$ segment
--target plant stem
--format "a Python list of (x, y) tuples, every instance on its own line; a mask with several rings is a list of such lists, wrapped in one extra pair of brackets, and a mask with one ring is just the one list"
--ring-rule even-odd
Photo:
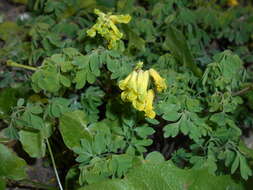
[(242, 95), (248, 92), (248, 91), (253, 90), (253, 85), (248, 85), (250, 86), (246, 87), (243, 89), (239, 91), (232, 94), (234, 96)]
[(61, 183), (57, 170), (54, 158), (50, 144), (48, 139), (46, 139), (46, 143), (48, 147), (49, 152), (52, 162), (54, 170), (56, 177), (60, 190), (63, 190), (63, 188), (61, 184)]
[(14, 62), (10, 60), (8, 62), (7, 60), (7, 65), (13, 67), (21, 68), (30, 70), (35, 71), (37, 70), (37, 68), (30, 66), (25, 65)]

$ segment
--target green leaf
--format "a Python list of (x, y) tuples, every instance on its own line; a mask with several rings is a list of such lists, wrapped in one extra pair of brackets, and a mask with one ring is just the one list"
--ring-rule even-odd
[(50, 115), (53, 117), (57, 117), (57, 118), (61, 116), (63, 113), (71, 111), (70, 110), (69, 106), (70, 104), (70, 100), (63, 98), (53, 98), (50, 103), (51, 103), (48, 108), (49, 110)]
[(60, 80), (61, 84), (65, 86), (66, 87), (70, 87), (71, 86), (71, 82), (66, 76), (62, 75), (60, 75)]
[(94, 53), (90, 55), (90, 59), (89, 64), (91, 72), (96, 76), (96, 77), (100, 75), (100, 63), (98, 55), (95, 53)]
[(35, 106), (29, 107), (29, 111), (34, 114), (39, 114), (43, 112), (43, 109), (38, 105), (33, 105)]
[(26, 166), (26, 162), (22, 159), (15, 155), (12, 151), (2, 144), (0, 144), (0, 161), (1, 159), (0, 166), (0, 183), (3, 187), (4, 183), (1, 179), (4, 179), (1, 177), (3, 177), (14, 180), (20, 180), (26, 178), (25, 168)]
[(134, 31), (127, 27), (125, 28), (127, 29), (125, 29), (127, 33), (129, 41), (128, 46), (128, 50), (131, 51), (133, 49), (135, 49), (143, 51), (145, 50), (145, 40), (138, 36)]
[(179, 126), (180, 122), (175, 122), (177, 123), (167, 124), (163, 129), (164, 133), (164, 137), (166, 138), (170, 137), (174, 137), (173, 138), (177, 136), (179, 132)]
[[(52, 93), (57, 92), (60, 88), (61, 87), (60, 85), (59, 72), (56, 64), (49, 64), (45, 66), (44, 65), (33, 74), (31, 78), (32, 80), (33, 89), (37, 92), (38, 92), (43, 89), (44, 90)], [(45, 59), (45, 64), (47, 63)]]
[(78, 189), (81, 190), (109, 190), (148, 190), (181, 190), (186, 188), (193, 190), (203, 190), (201, 189), (210, 190), (214, 189), (219, 190), (229, 189), (234, 190), (244, 190), (243, 185), (237, 183), (229, 176), (216, 176), (209, 174), (206, 169), (196, 170), (193, 169), (185, 170), (178, 168), (170, 162), (156, 163), (147, 163), (133, 169), (128, 173), (124, 179), (112, 179), (104, 180), (100, 182)]
[(200, 68), (199, 69), (195, 62), (194, 61), (193, 57), (186, 42), (186, 40), (182, 32), (180, 31), (175, 27), (171, 25), (167, 28), (167, 33), (166, 38), (164, 44), (165, 49), (167, 50), (167, 49), (171, 51), (171, 52), (175, 57), (175, 58), (179, 60), (181, 64), (182, 64), (189, 68), (196, 76), (200, 77), (202, 76), (202, 72)]
[(87, 82), (91, 84), (93, 84), (96, 80), (96, 75), (92, 74), (94, 73), (88, 72), (87, 73), (87, 77), (86, 75), (87, 79)]
[(138, 127), (133, 130), (136, 131), (137, 135), (141, 137), (142, 138), (147, 138), (147, 136), (151, 135), (156, 131), (152, 128), (147, 126), (140, 126), (142, 127)]
[(156, 163), (163, 163), (165, 160), (164, 156), (159, 152), (155, 151), (152, 151), (154, 152), (150, 152), (146, 157), (145, 160), (149, 162)]
[(42, 136), (40, 132), (33, 132), (21, 130), (19, 133), (20, 139), (19, 139), (21, 143), (23, 148), (29, 155), (30, 156), (34, 158), (40, 158), (45, 156), (46, 148), (46, 146), (44, 142), (44, 138)]
[(87, 127), (87, 124), (86, 115), (83, 111), (77, 110), (76, 111), (64, 113), (60, 118), (60, 121), (59, 128), (65, 144), (69, 149), (73, 149), (75, 147), (79, 147), (80, 145), (80, 140), (83, 139), (87, 139), (89, 140), (91, 138), (89, 130)]
[(103, 103), (102, 99), (105, 95), (104, 91), (102, 91), (99, 87), (91, 86), (86, 89), (86, 90), (81, 96), (81, 103), (84, 109), (87, 114), (89, 122), (94, 122), (98, 120), (99, 116), (99, 111), (98, 106), (99, 106)]
[(107, 149), (106, 145), (107, 146), (106, 138), (104, 134), (101, 132), (100, 132), (96, 134), (94, 138), (94, 140), (92, 146), (94, 152), (99, 155), (100, 154), (104, 153), (104, 151), (105, 153)]
[(85, 69), (83, 69), (78, 71), (77, 70), (76, 75), (74, 79), (75, 84), (76, 82), (76, 87), (74, 88), (79, 89), (80, 89), (84, 87), (86, 83), (87, 77), (87, 70)]
[(180, 118), (181, 114), (180, 113), (171, 111), (172, 112), (168, 112), (164, 114), (163, 114), (162, 118), (168, 121), (176, 121)]
[(16, 94), (17, 96), (17, 91), (14, 89), (10, 88), (6, 88), (0, 91), (0, 119), (8, 115), (12, 107), (14, 107), (16, 105), (17, 99)]
[(191, 120), (190, 122), (187, 118), (183, 117), (185, 118), (181, 120), (179, 126), (180, 124), (180, 129), (183, 134), (186, 135), (189, 133), (190, 129)]
[(232, 166), (231, 167), (231, 174), (233, 174), (237, 169), (239, 167), (240, 159), (239, 155), (237, 154), (234, 161), (233, 162)]
[(241, 175), (244, 180), (247, 180), (249, 176), (252, 176), (252, 171), (249, 167), (247, 161), (244, 156), (240, 155), (240, 171)]

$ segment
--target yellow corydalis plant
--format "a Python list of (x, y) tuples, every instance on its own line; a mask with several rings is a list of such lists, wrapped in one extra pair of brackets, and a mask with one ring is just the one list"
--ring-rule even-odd
[(112, 15), (112, 13), (110, 12), (106, 14), (97, 9), (94, 9), (94, 13), (99, 16), (98, 17), (96, 23), (88, 31), (87, 29), (87, 34), (91, 37), (95, 37), (97, 33), (101, 35), (103, 37), (109, 42), (108, 47), (110, 49), (117, 47), (117, 43), (123, 36), (123, 35), (119, 30), (116, 25), (118, 23), (129, 23), (131, 19), (131, 16), (129, 15)]
[(128, 102), (132, 102), (133, 107), (138, 110), (140, 111), (144, 111), (146, 116), (153, 119), (156, 115), (156, 114), (153, 107), (153, 102), (155, 95), (155, 93), (153, 89), (148, 89), (150, 81), (150, 78), (152, 78), (155, 84), (156, 88), (157, 91), (160, 92), (166, 89), (167, 87), (165, 80), (159, 74), (156, 70), (152, 69), (146, 70), (147, 71), (142, 70), (142, 68), (143, 62), (138, 62), (137, 65), (133, 71), (123, 80), (119, 81), (119, 87), (123, 92), (121, 93), (121, 97), (123, 101)]

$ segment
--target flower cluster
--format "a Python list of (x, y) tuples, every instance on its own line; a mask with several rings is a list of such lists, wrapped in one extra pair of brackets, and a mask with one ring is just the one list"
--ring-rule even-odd
[(119, 88), (124, 91), (121, 94), (121, 96), (122, 100), (128, 102), (132, 102), (133, 107), (138, 110), (140, 111), (144, 111), (146, 116), (150, 118), (154, 118), (156, 114), (153, 107), (153, 102), (155, 94), (154, 90), (152, 89), (148, 89), (150, 80), (150, 78), (152, 78), (156, 87), (156, 91), (160, 92), (166, 89), (167, 87), (165, 80), (159, 74), (156, 70), (152, 69), (151, 69), (144, 71), (141, 68), (143, 63), (139, 62), (136, 67), (125, 79), (120, 81), (119, 84)]
[(95, 37), (97, 32), (99, 34), (106, 39), (109, 43), (108, 48), (111, 49), (117, 47), (117, 43), (123, 36), (123, 35), (119, 30), (115, 24), (120, 23), (126, 23), (130, 22), (131, 18), (131, 16), (129, 15), (113, 15), (110, 12), (106, 14), (97, 9), (95, 9), (94, 12), (98, 16), (96, 24), (92, 26), (93, 27), (88, 30), (87, 29), (87, 34), (91, 37)]

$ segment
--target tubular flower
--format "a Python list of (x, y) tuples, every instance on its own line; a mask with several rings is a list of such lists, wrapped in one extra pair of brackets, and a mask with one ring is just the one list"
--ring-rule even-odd
[(158, 72), (153, 69), (152, 69), (145, 71), (141, 70), (143, 62), (138, 62), (133, 72), (132, 72), (123, 80), (119, 81), (119, 88), (123, 91), (121, 94), (121, 99), (126, 102), (131, 102), (133, 107), (138, 110), (140, 111), (144, 111), (146, 116), (150, 118), (154, 118), (156, 114), (153, 107), (153, 103), (155, 95), (154, 90), (152, 89), (148, 89), (150, 80), (150, 76), (154, 79), (157, 89), (158, 93), (167, 88), (165, 81), (158, 73)]
[(142, 101), (144, 100), (147, 93), (147, 90), (149, 82), (149, 72), (147, 71), (143, 71), (141, 69), (138, 75), (137, 82), (138, 90), (139, 100)]
[(145, 109), (144, 111), (146, 116), (152, 119), (155, 118), (156, 113), (155, 113), (153, 109), (153, 105), (154, 95), (155, 95), (153, 90), (151, 88), (150, 91), (149, 89), (146, 97), (145, 100)]
[(236, 0), (228, 0), (227, 4), (231, 7), (233, 7), (239, 5), (238, 1)]
[(117, 43), (123, 36), (123, 35), (119, 30), (115, 24), (120, 23), (127, 23), (131, 20), (131, 16), (129, 15), (112, 15), (112, 13), (108, 12), (110, 13), (106, 14), (97, 9), (94, 9), (94, 13), (98, 16), (96, 24), (92, 26), (93, 27), (88, 30), (87, 29), (87, 34), (91, 37), (95, 37), (97, 33), (101, 35), (103, 37), (109, 42), (108, 47), (110, 49), (117, 47)]
[(151, 68), (149, 71), (150, 75), (153, 79), (154, 81), (158, 92), (161, 92), (167, 88), (167, 86), (165, 81), (166, 80), (162, 78), (156, 70)]

